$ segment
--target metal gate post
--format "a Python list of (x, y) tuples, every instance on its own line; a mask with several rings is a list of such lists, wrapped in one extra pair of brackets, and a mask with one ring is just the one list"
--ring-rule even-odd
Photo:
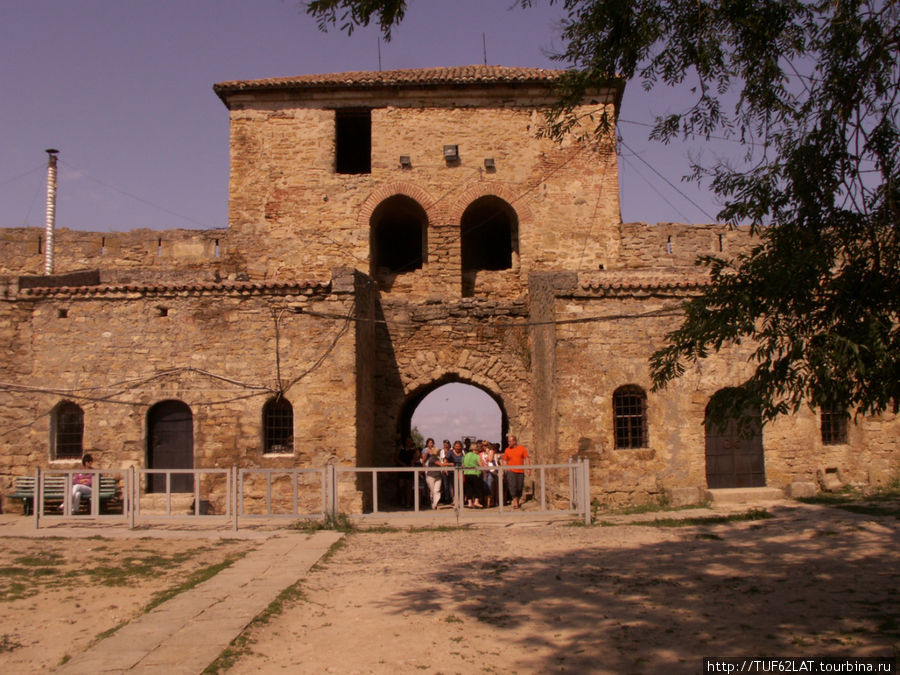
[(134, 529), (135, 525), (135, 511), (134, 506), (136, 481), (135, 480), (135, 469), (132, 464), (125, 476), (125, 485), (123, 489), (123, 508), (127, 509), (129, 529)]
[(40, 483), (41, 477), (41, 472), (40, 467), (35, 467), (35, 480), (33, 490), (32, 500), (34, 524), (35, 530), (39, 529), (39, 520), (40, 516), (39, 511), (39, 503), (38, 499), (42, 497), (42, 491)]
[(582, 461), (581, 493), (584, 505), (584, 521), (585, 525), (591, 525), (591, 511), (590, 488), (590, 481), (589, 462), (585, 457)]
[(338, 492), (337, 473), (333, 463), (328, 463), (326, 466), (329, 489), (329, 496), (326, 508), (326, 517), (334, 521), (337, 515)]

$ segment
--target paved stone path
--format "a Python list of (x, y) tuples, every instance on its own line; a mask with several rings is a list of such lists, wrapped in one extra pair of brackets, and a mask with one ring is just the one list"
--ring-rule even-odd
[(277, 597), (279, 593), (302, 577), (342, 535), (333, 531), (322, 531), (312, 534), (286, 533), (266, 539), (260, 547), (218, 574), (192, 589), (179, 595), (129, 623), (90, 649), (76, 656), (54, 672), (63, 673), (102, 673), (111, 672), (185, 674), (195, 675), (203, 671), (242, 630)]

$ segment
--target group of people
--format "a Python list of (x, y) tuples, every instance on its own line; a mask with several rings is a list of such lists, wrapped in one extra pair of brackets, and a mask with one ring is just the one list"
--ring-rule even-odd
[[(438, 509), (442, 503), (451, 505), (454, 501), (455, 469), (461, 470), (463, 477), (463, 504), (469, 508), (491, 507), (501, 499), (509, 499), (503, 503), (512, 503), (513, 509), (519, 509), (522, 497), (526, 467), (530, 462), (528, 450), (519, 444), (516, 436), (510, 433), (507, 437), (507, 448), (501, 452), (500, 445), (482, 440), (444, 441), (441, 448), (437, 447), (433, 438), (426, 439), (425, 446), (419, 449), (413, 439), (409, 438), (398, 451), (396, 465), (406, 467), (424, 467), (425, 485), (432, 509)], [(400, 472), (398, 484), (400, 505), (407, 508), (412, 506), (413, 475), (408, 472)], [(499, 485), (497, 467), (503, 465), (505, 485)]]

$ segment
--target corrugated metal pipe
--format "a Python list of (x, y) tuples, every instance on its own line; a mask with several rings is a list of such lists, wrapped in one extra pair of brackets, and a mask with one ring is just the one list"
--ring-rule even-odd
[(46, 150), (48, 157), (47, 184), (45, 235), (46, 239), (45, 246), (44, 274), (49, 275), (53, 273), (54, 263), (54, 239), (55, 217), (57, 182), (57, 155), (59, 151), (51, 148)]

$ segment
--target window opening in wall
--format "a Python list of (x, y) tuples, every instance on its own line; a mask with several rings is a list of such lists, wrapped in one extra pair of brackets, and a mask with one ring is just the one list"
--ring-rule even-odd
[(101, 255), (105, 255), (106, 251), (105, 241), (105, 237), (101, 237)]
[(831, 445), (846, 444), (848, 439), (848, 422), (849, 416), (843, 408), (836, 406), (827, 406), (822, 408), (821, 413), (821, 435), (822, 443), (826, 445)]
[(81, 458), (83, 451), (83, 442), (84, 420), (83, 410), (77, 405), (71, 402), (63, 401), (55, 408), (51, 417), (51, 459), (66, 459)]
[(618, 388), (613, 396), (615, 448), (640, 448), (648, 446), (646, 393), (640, 387), (630, 385)]
[(377, 206), (370, 220), (370, 241), (372, 272), (373, 277), (380, 277), (386, 274), (401, 274), (421, 268), (426, 260), (427, 240), (427, 215), (422, 207), (415, 200), (403, 195), (394, 195)]
[(666, 249), (666, 254), (672, 254), (672, 240), (671, 236), (667, 236)]
[(219, 240), (215, 238), (214, 243), (214, 257), (219, 259), (220, 255)]
[(346, 174), (366, 174), (371, 172), (371, 110), (366, 109), (335, 110), (335, 146), (336, 150), (335, 169), (337, 173)]
[(158, 238), (157, 252), (157, 256), (161, 256), (162, 252), (162, 242), (161, 237), (159, 240)]
[(59, 308), (57, 312), (57, 314), (58, 318), (68, 318), (68, 309), (64, 308)]
[(463, 271), (508, 269), (512, 267), (513, 253), (517, 251), (517, 229), (518, 223), (515, 211), (505, 200), (492, 196), (485, 196), (474, 201), (465, 211), (461, 219), (461, 251)]
[(719, 252), (723, 252), (724, 248), (723, 240), (723, 236), (722, 234), (718, 234), (718, 250)]
[(294, 451), (293, 428), (293, 412), (292, 405), (285, 399), (280, 397), (271, 399), (265, 404), (263, 411), (264, 453), (289, 453)]

